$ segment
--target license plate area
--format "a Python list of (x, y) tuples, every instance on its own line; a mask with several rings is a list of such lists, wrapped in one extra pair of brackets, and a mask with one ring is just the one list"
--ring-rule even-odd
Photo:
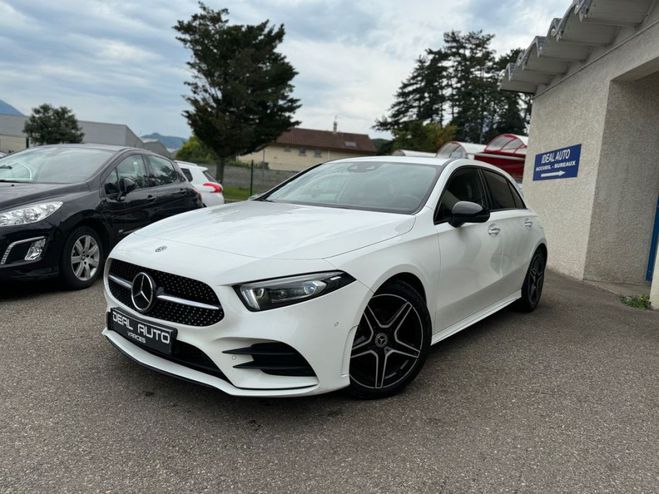
[(111, 309), (108, 314), (107, 321), (108, 328), (118, 333), (137, 345), (168, 355), (172, 355), (173, 346), (177, 333), (176, 329), (165, 327), (142, 320), (134, 317), (116, 309)]

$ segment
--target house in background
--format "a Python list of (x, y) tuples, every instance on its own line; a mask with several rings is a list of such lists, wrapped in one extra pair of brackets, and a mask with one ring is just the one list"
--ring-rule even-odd
[(313, 129), (295, 128), (283, 133), (277, 140), (260, 151), (241, 156), (240, 161), (260, 163), (267, 162), (268, 168), (276, 170), (300, 171), (319, 163), (331, 160), (372, 155), (376, 155), (376, 148), (368, 135), (364, 134), (347, 133), (338, 131), (335, 124), (334, 131), (317, 130)]

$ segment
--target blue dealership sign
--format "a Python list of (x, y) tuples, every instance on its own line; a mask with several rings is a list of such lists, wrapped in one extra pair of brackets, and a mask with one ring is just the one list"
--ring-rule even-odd
[(581, 144), (569, 147), (559, 149), (545, 153), (537, 154), (535, 158), (533, 180), (547, 180), (577, 177), (579, 168), (581, 149)]

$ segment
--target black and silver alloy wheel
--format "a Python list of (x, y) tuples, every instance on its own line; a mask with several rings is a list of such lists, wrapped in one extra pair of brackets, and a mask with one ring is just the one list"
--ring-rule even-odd
[(398, 282), (389, 285), (372, 297), (363, 315), (356, 333), (352, 349), (350, 366), (351, 392), (361, 398), (375, 398), (389, 396), (399, 391), (414, 378), (422, 366), (426, 356), (430, 337), (428, 314), (422, 299), (409, 285)]
[(62, 280), (68, 289), (79, 289), (88, 287), (99, 277), (104, 261), (104, 249), (100, 238), (97, 232), (89, 227), (83, 226), (77, 228), (70, 234), (65, 243), (60, 266), (60, 272)]
[(100, 248), (97, 240), (90, 235), (81, 235), (73, 245), (71, 252), (71, 265), (74, 275), (80, 280), (84, 282), (88, 281), (94, 278), (97, 272), (100, 262)]
[(546, 262), (546, 258), (543, 251), (539, 250), (534, 253), (523, 284), (521, 292), (522, 297), (516, 302), (515, 307), (519, 310), (525, 312), (531, 312), (537, 307), (540, 301), (544, 284)]

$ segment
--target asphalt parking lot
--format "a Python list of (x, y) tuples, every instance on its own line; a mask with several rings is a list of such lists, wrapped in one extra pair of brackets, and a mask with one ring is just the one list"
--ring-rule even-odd
[(579, 492), (659, 492), (659, 314), (628, 308), (607, 292), (552, 274), (548, 278), (543, 303), (535, 313), (527, 315), (504, 311), (434, 347), (422, 373), (406, 392), (387, 401), (356, 402), (342, 393), (303, 399), (240, 399), (152, 372), (125, 359), (100, 336), (105, 311), (100, 283), (84, 292), (61, 292), (52, 284), (0, 288), (0, 492), (103, 491), (142, 492)]

